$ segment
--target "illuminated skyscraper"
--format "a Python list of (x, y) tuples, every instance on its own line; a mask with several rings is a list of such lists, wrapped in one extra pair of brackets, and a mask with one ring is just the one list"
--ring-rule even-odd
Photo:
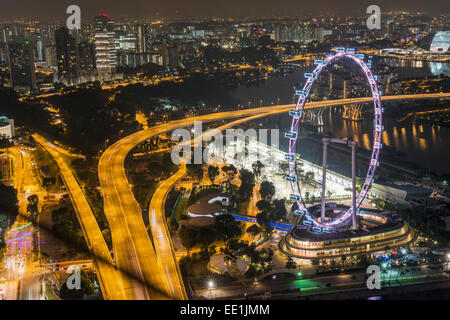
[(137, 28), (137, 53), (143, 53), (147, 52), (146, 44), (145, 29), (143, 25), (138, 25)]
[(77, 44), (77, 76), (86, 76), (91, 75), (94, 69), (95, 61), (95, 52), (94, 45), (87, 41), (83, 41)]
[(57, 65), (57, 60), (56, 47), (54, 46), (49, 46), (45, 48), (45, 54), (46, 62), (48, 67), (56, 67)]
[(95, 40), (96, 62), (96, 66), (98, 71), (99, 81), (106, 81), (111, 80), (116, 71), (117, 61), (116, 47), (115, 38), (114, 27), (114, 23), (109, 16), (104, 14), (99, 14), (101, 15), (95, 17)]
[(9, 70), (10, 72), (10, 82), (16, 91), (30, 91), (36, 88), (36, 79), (34, 61), (34, 56), (32, 42), (28, 40), (24, 40), (20, 41), (8, 41), (7, 46)]
[(38, 39), (36, 42), (36, 46), (37, 60), (39, 61), (43, 61), (44, 54), (43, 53), (43, 44), (41, 39)]
[(76, 75), (77, 62), (76, 51), (76, 42), (75, 38), (71, 35), (66, 27), (63, 27), (55, 31), (56, 52), (58, 71), (58, 76), (61, 77), (63, 76), (68, 77), (75, 77)]

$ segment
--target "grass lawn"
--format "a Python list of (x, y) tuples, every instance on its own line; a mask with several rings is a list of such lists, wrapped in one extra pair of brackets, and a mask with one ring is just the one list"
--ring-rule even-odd
[(39, 145), (38, 144), (37, 150), (33, 152), (33, 156), (36, 161), (38, 168), (38, 172), (41, 178), (41, 180), (46, 177), (45, 174), (49, 177), (55, 177), (55, 183), (46, 188), (48, 192), (55, 193), (60, 192), (60, 188), (63, 184), (58, 177), (59, 173), (58, 167), (52, 156)]
[(150, 202), (151, 199), (156, 189), (157, 183), (158, 182), (145, 180), (140, 181), (138, 177), (135, 175), (130, 179), (133, 186), (132, 189), (133, 193), (135, 197), (142, 209), (148, 209)]
[[(361, 288), (366, 288), (365, 284), (358, 282), (353, 284), (335, 285), (328, 287), (321, 286), (317, 283), (313, 283), (309, 284), (302, 281), (307, 281), (309, 280), (304, 280), (299, 282), (299, 286), (301, 289), (302, 295), (308, 295), (316, 293), (323, 293), (337, 291), (352, 289)], [(412, 284), (419, 284), (422, 282), (427, 282), (431, 280), (443, 280), (448, 278), (442, 275), (430, 275), (428, 279), (424, 277), (411, 277), (400, 279), (397, 281), (392, 280), (390, 286), (387, 281), (381, 280), (381, 288), (392, 287), (397, 287), (401, 285)]]
[(276, 273), (276, 277), (275, 279), (271, 278), (274, 276), (273, 275), (269, 275), (265, 277), (260, 281), (262, 282), (267, 282), (267, 283), (271, 282), (284, 281), (293, 280), (297, 279), (297, 276), (295, 274), (286, 272), (281, 272), (283, 273)]
[(183, 215), (185, 215), (188, 202), (189, 199), (182, 196), (179, 200), (176, 208), (174, 214), (174, 218), (178, 221), (180, 220)]
[(51, 286), (46, 284), (45, 285), (45, 291), (46, 291), (45, 293), (49, 301), (50, 300), (60, 300), (60, 298), (56, 296), (53, 292), (53, 290)]

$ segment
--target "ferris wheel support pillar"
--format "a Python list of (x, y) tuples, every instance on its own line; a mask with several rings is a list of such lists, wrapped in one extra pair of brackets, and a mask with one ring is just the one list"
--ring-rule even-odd
[(352, 155), (352, 226), (355, 230), (357, 228), (356, 213), (356, 143), (355, 141), (351, 141)]
[(330, 138), (322, 138), (323, 148), (323, 163), (322, 184), (321, 205), (321, 222), (323, 223), (325, 222), (326, 196), (326, 181), (327, 161), (327, 147), (330, 141)]

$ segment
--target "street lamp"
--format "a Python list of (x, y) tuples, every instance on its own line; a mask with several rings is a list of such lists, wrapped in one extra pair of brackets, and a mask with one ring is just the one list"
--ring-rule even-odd
[(212, 291), (214, 287), (214, 283), (211, 279), (209, 282), (208, 280), (209, 295), (210, 296), (212, 296)]

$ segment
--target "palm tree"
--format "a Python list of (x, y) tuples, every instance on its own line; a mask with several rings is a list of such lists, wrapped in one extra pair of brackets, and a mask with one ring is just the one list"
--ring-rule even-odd
[(259, 178), (261, 176), (261, 172), (264, 167), (264, 165), (261, 161), (257, 160), (256, 162), (252, 164), (253, 171), (255, 175), (255, 176)]

